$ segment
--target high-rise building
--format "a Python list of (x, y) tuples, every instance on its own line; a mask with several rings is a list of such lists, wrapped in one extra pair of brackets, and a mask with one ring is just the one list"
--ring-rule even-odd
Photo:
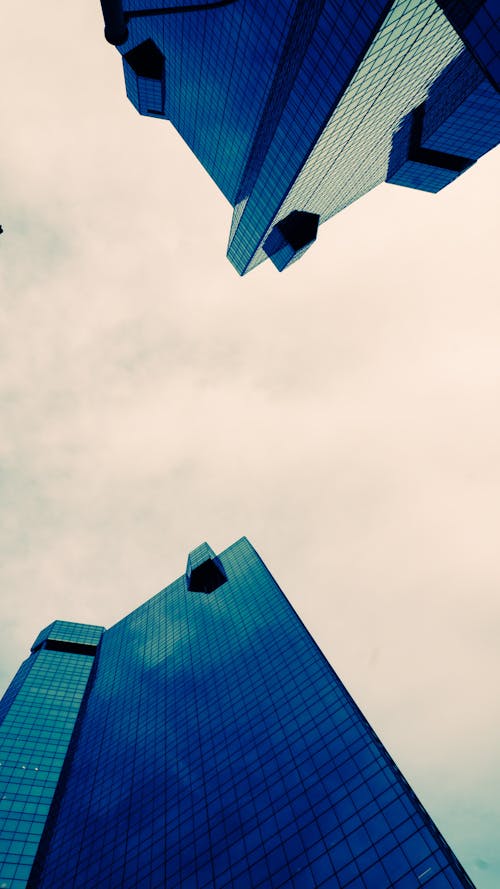
[(30, 657), (23, 663), (0, 703), (0, 888), (5, 889), (20, 889), (26, 885), (47, 819), (91, 673), (96, 649), (105, 628), (56, 620), (39, 634), (32, 647)]
[(186, 574), (109, 629), (56, 622), (40, 634), (4, 699), (0, 735), (2, 747), (2, 848), (0, 886), (4, 889), (138, 889), (289, 889), (456, 889), (473, 885), (383, 746), (248, 541), (242, 538), (218, 556), (204, 543), (190, 554)]
[(299, 258), (315, 239), (319, 225), (385, 180), (435, 193), (450, 183), (500, 141), (500, 8), (498, 0), (228, 0), (172, 0), (162, 7), (147, 0), (102, 0), (107, 39), (122, 52), (127, 95), (141, 114), (170, 120), (234, 208), (227, 256), (242, 275), (269, 257), (280, 271)]

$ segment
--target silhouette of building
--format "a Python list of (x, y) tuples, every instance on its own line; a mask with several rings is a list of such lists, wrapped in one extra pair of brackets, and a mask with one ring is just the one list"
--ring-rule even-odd
[(141, 114), (170, 120), (234, 208), (227, 256), (241, 275), (269, 258), (280, 271), (303, 255), (315, 239), (319, 225), (385, 180), (434, 193), (450, 183), (500, 140), (500, 14), (498, 0), (258, 0), (222, 0), (205, 3), (178, 0), (157, 8), (148, 0), (102, 0), (107, 36), (122, 52), (127, 95)]
[(89, 889), (230, 889), (340, 889), (472, 888), (470, 880), (381, 743), (248, 541), (244, 537), (218, 556), (204, 543), (190, 554), (186, 574), (106, 631), (99, 627), (56, 622), (41, 633), (2, 701), (2, 817), (1, 889)]

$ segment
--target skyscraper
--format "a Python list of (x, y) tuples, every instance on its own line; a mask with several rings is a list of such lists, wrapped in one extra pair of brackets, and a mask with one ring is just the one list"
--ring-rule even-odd
[(203, 3), (180, 0), (159, 7), (147, 0), (102, 0), (107, 39), (118, 46), (122, 54), (127, 95), (141, 114), (170, 120), (234, 208), (227, 256), (241, 275), (269, 258), (280, 271), (303, 255), (316, 238), (318, 226), (383, 181), (436, 193), (451, 182), (500, 141), (500, 14), (498, 0), (246, 0), (221, 0)]
[(38, 635), (31, 649), (31, 655), (22, 665), (0, 703), (0, 888), (5, 889), (19, 889), (25, 887), (54, 796), (93, 665), (96, 649), (104, 628), (56, 620)]
[[(390, 889), (454, 889), (473, 886), (449, 847), (248, 541), (242, 538), (218, 556), (204, 543), (189, 555), (187, 573), (108, 630), (57, 622), (41, 633), (4, 699), (0, 739), (11, 739), (1, 763), (10, 770), (2, 789), (7, 848), (0, 865), (1, 889), (62, 889), (68, 887), (175, 889), (280, 889)], [(38, 810), (41, 786), (49, 789)]]

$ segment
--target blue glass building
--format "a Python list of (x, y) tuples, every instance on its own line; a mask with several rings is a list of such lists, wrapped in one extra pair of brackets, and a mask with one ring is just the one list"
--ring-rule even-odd
[[(10, 843), (0, 863), (1, 889), (78, 889), (91, 886), (97, 889), (260, 889), (418, 889), (470, 889), (473, 885), (381, 743), (248, 541), (242, 538), (217, 557), (205, 543), (189, 555), (187, 573), (104, 633), (98, 628), (58, 623), (40, 636), (4, 699), (2, 731), (12, 739), (2, 760), (11, 769), (4, 798), (19, 799), (19, 808), (10, 807)], [(37, 782), (42, 773), (51, 790), (38, 810)]]
[[(122, 52), (127, 95), (140, 113), (170, 120), (234, 208), (227, 256), (241, 275), (269, 258), (280, 271), (300, 257), (316, 239), (318, 226), (384, 180), (436, 193), (500, 141), (500, 6), (497, 0), (228, 0), (172, 0), (165, 6), (156, 6), (149, 0), (102, 0), (107, 38)], [(450, 81), (453, 85), (453, 103), (448, 104)]]
[(22, 665), (0, 703), (0, 888), (5, 889), (25, 889), (51, 805), (92, 670), (96, 649), (104, 628), (61, 621), (56, 621), (39, 634), (32, 647), (30, 656)]

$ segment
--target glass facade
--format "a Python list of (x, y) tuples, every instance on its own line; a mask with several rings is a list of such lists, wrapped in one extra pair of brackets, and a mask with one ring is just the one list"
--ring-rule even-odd
[(33, 645), (31, 655), (21, 666), (0, 704), (0, 889), (25, 889), (46, 821), (93, 665), (95, 650), (103, 631), (100, 627), (56, 621), (40, 633)]
[[(466, 169), (446, 173), (444, 165), (434, 164), (434, 170), (416, 168), (413, 157), (403, 157), (412, 127), (408, 116), (425, 101), (444, 69), (462, 53), (475, 65), (498, 101), (500, 53), (500, 14), (497, 0), (277, 0), (228, 0), (207, 4), (176, 0), (163, 9), (163, 14), (147, 14), (156, 7), (147, 0), (123, 0), (128, 39), (121, 45), (127, 94), (139, 113), (169, 119), (234, 207), (227, 257), (242, 275), (269, 257), (280, 271), (301, 257), (313, 241), (298, 247), (283, 239), (280, 227), (292, 213), (313, 213), (322, 223), (386, 179), (399, 184), (438, 190)], [(481, 95), (475, 103), (465, 103), (453, 122), (456, 136), (477, 126)], [(492, 147), (500, 140), (495, 114), (480, 116), (481, 138)], [(120, 4), (121, 0), (103, 0), (103, 6)], [(393, 138), (402, 127), (403, 133), (394, 148)]]
[[(103, 634), (98, 647), (95, 666), (29, 880), (27, 864), (16, 883), (14, 873), (4, 879), (5, 889), (49, 889), (96, 887), (103, 889), (230, 889), (289, 889), (400, 889), (473, 887), (469, 879), (381, 743), (248, 541), (244, 537), (217, 556), (205, 543), (190, 554), (187, 573)], [(41, 648), (35, 655), (48, 700), (62, 696), (64, 711), (71, 677), (74, 722), (88, 674), (79, 672), (90, 658), (68, 653), (78, 680), (42, 657), (62, 654)], [(31, 709), (23, 717), (21, 729), (28, 737), (34, 725)], [(22, 764), (34, 769), (40, 758), (28, 760), (24, 741)], [(65, 752), (61, 751), (52, 780), (55, 785)], [(60, 730), (47, 726), (48, 743)], [(31, 856), (37, 840), (29, 839)], [(21, 689), (29, 680), (22, 674)]]
[[(460, 49), (460, 40), (433, 0), (396, 0), (378, 30), (346, 89), (304, 160), (299, 173), (291, 176), (284, 195), (274, 186), (267, 190), (268, 213), (261, 223), (266, 224), (266, 236), (273, 228), (276, 220), (287, 216), (294, 208), (319, 214), (322, 223), (385, 180), (392, 135), (402, 116), (424, 98), (426, 89), (433, 78)], [(259, 199), (263, 206), (264, 197), (253, 192), (230, 245), (229, 256), (234, 254), (236, 264), (249, 271), (266, 258), (265, 253), (259, 245), (259, 235), (256, 225), (257, 215), (250, 204)], [(328, 44), (330, 77), (326, 85), (327, 94), (332, 91), (331, 79), (336, 69), (333, 53), (336, 41), (337, 22), (332, 15)], [(304, 131), (310, 131), (310, 121), (303, 116), (308, 112), (306, 103), (301, 124)], [(291, 159), (282, 169), (282, 175), (288, 176), (295, 163)], [(272, 161), (275, 176), (280, 166), (276, 156)]]
[(497, 0), (437, 0), (450, 22), (461, 36), (467, 48), (486, 76), (497, 90), (500, 89), (500, 12)]
[(406, 117), (393, 139), (387, 178), (388, 182), (435, 193), (453, 181), (479, 158), (495, 146), (500, 139), (500, 93), (494, 87), (469, 52), (465, 50), (448, 65), (433, 84), (425, 102)]

